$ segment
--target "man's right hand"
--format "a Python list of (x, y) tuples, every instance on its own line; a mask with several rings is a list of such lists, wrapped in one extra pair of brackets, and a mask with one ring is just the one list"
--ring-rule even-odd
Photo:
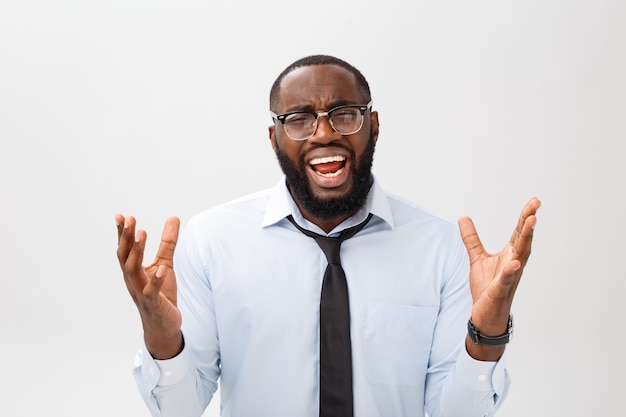
[(142, 265), (147, 236), (145, 230), (135, 230), (136, 222), (135, 217), (118, 214), (115, 217), (118, 234), (118, 244), (117, 255), (127, 288), (139, 311), (142, 322), (146, 347), (154, 359), (169, 359), (179, 354), (183, 347), (183, 340), (181, 330), (182, 319), (181, 314), (177, 307), (177, 294), (176, 279), (173, 267), (173, 258), (180, 225), (180, 220), (176, 217), (168, 218), (165, 224), (156, 257), (153, 263), (147, 266)]

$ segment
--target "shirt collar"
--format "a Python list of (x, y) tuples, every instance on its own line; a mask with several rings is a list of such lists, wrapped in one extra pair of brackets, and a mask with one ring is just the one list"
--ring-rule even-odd
[[(260, 227), (267, 227), (275, 224), (281, 221), (291, 214), (298, 224), (319, 234), (321, 229), (304, 219), (290, 193), (287, 188), (285, 176), (282, 176), (274, 188), (270, 190), (266, 211)], [(375, 216), (381, 219), (387, 224), (390, 229), (394, 229), (394, 223), (391, 208), (384, 192), (376, 178), (374, 176), (374, 182), (369, 192), (364, 205), (360, 210), (337, 227), (331, 234), (355, 225), (363, 221), (370, 212)]]

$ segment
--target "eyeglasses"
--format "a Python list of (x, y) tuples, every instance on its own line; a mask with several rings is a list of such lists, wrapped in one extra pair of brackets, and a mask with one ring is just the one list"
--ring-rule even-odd
[(342, 135), (350, 135), (359, 131), (363, 125), (364, 113), (372, 107), (373, 101), (371, 101), (366, 105), (349, 105), (339, 106), (325, 112), (306, 112), (302, 111), (290, 112), (278, 115), (271, 111), (270, 112), (271, 117), (282, 122), (285, 132), (290, 139), (299, 141), (305, 140), (311, 137), (315, 134), (318, 123), (318, 118), (322, 116), (328, 116), (331, 127), (338, 133)]

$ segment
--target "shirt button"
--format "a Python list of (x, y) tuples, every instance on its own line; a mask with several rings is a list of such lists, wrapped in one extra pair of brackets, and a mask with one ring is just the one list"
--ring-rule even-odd
[(483, 382), (485, 382), (487, 380), (487, 376), (485, 375), (479, 375), (478, 377), (478, 381)]
[(166, 371), (162, 374), (166, 377), (168, 377), (172, 375), (172, 372), (170, 371)]

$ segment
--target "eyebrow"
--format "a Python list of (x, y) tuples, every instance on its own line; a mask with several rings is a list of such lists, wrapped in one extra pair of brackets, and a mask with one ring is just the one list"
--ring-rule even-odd
[[(287, 110), (285, 113), (300, 112), (308, 112), (315, 113), (315, 107), (310, 104), (305, 104), (296, 106), (295, 106)], [(340, 106), (349, 105), (361, 105), (361, 103), (354, 103), (344, 100), (338, 100), (330, 103), (328, 108), (324, 111), (328, 111)]]

